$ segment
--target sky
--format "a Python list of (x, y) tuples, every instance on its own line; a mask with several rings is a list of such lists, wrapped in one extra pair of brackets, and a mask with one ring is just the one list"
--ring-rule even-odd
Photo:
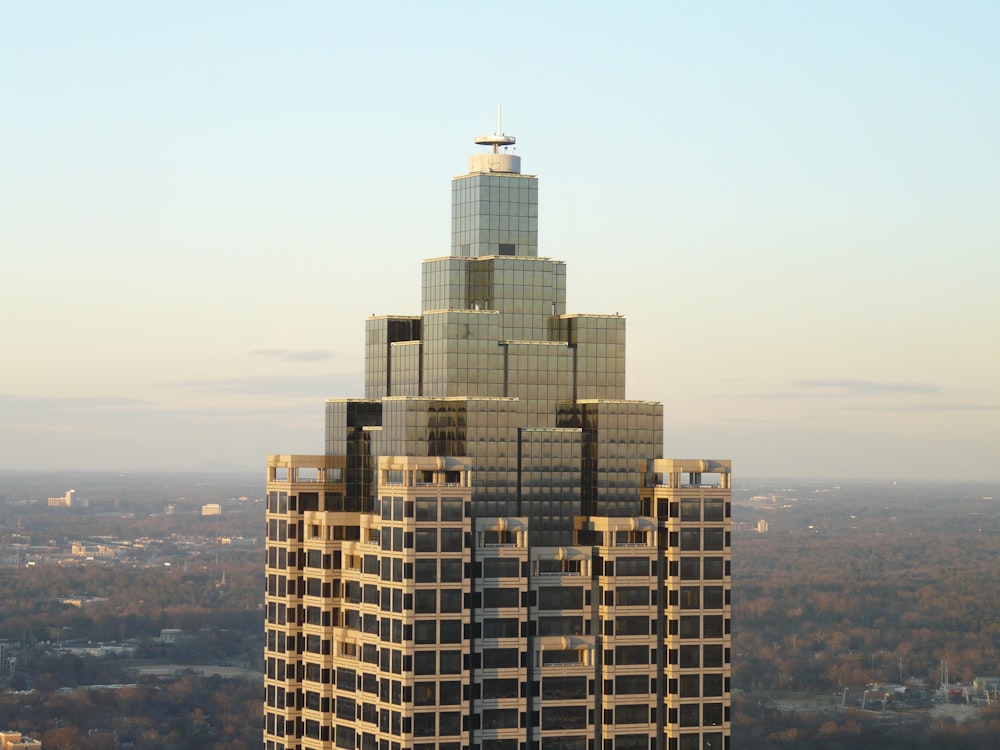
[(263, 469), (266, 454), (323, 452), (323, 398), (363, 396), (363, 325), (367, 315), (420, 313), (420, 260), (449, 254), (450, 178), (465, 173), (475, 134), (495, 131), (497, 104), (503, 104), (503, 131), (515, 135), (524, 173), (540, 175), (539, 254), (567, 261), (569, 312), (620, 313), (628, 318), (628, 398), (665, 402), (665, 456), (732, 459), (735, 476), (1000, 481), (1000, 33), (1000, 4), (993, 2), (576, 2), (174, 2), (0, 3), (0, 469)]

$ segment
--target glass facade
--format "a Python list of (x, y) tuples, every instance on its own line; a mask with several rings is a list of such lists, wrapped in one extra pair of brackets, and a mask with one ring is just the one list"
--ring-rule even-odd
[(531, 175), (509, 174), (470, 174), (454, 179), (452, 185), (452, 255), (458, 257), (511, 256), (538, 256), (538, 179)]
[[(663, 459), (663, 405), (625, 398), (625, 321), (622, 316), (566, 313), (566, 263), (537, 255), (538, 179), (518, 172), (520, 161), (495, 150), (452, 183), (452, 255), (423, 261), (421, 315), (370, 317), (365, 324), (365, 398), (327, 400), (323, 456), (273, 455), (268, 460), (265, 749), (438, 750), (729, 747), (730, 485), (728, 461)], [(489, 136), (479, 143), (514, 143), (508, 136)]]

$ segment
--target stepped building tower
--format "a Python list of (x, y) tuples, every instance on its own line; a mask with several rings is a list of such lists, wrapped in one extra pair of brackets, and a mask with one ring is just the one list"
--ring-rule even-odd
[(322, 455), (271, 455), (267, 463), (265, 749), (285, 750), (723, 750), (730, 747), (730, 461), (663, 458), (663, 404), (625, 399), (625, 318), (566, 312), (566, 264), (538, 253), (538, 178), (521, 172), (520, 157), (508, 152), (515, 139), (500, 132), (475, 140), (488, 149), (471, 157), (468, 173), (452, 180), (451, 254), (423, 261), (421, 314), (373, 316), (365, 324), (365, 398), (327, 400), (325, 449)]

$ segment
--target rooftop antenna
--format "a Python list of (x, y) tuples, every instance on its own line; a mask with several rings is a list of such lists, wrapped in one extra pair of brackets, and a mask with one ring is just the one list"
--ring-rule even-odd
[(495, 154), (499, 153), (500, 146), (510, 146), (517, 142), (513, 136), (504, 135), (502, 129), (502, 105), (498, 104), (497, 113), (497, 131), (492, 135), (487, 135), (477, 136), (474, 142), (478, 145), (485, 145), (492, 146), (493, 152)]

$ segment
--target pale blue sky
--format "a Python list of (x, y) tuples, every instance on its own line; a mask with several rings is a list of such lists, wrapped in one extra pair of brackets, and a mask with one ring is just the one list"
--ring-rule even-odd
[(0, 317), (0, 467), (128, 469), (193, 466), (213, 461), (258, 468), (267, 453), (321, 452), (324, 397), (362, 395), (363, 320), (369, 313), (419, 313), (420, 260), (449, 252), (450, 177), (465, 171), (477, 132), (494, 130), (496, 103), (504, 104), (504, 130), (517, 136), (524, 171), (541, 176), (540, 253), (568, 262), (569, 310), (628, 316), (629, 398), (665, 401), (667, 456), (732, 458), (739, 475), (917, 479), (1000, 478), (1000, 4), (993, 2), (663, 2), (626, 3), (46, 2), (0, 4)]

